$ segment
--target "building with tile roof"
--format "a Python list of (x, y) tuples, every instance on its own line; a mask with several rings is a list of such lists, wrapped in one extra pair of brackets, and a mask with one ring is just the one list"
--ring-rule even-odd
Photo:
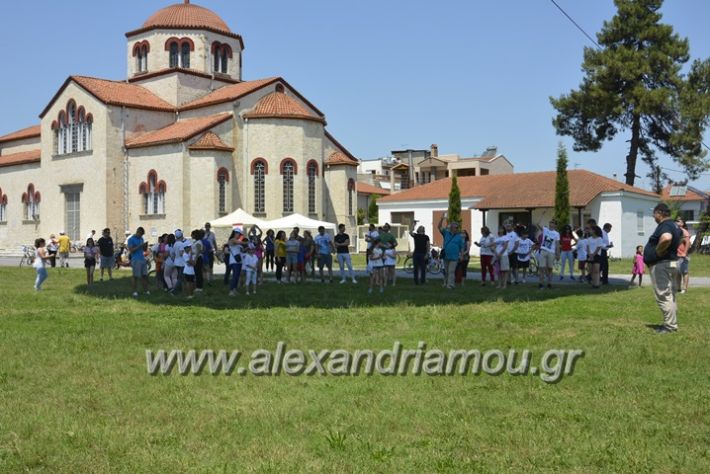
[(214, 12), (187, 0), (158, 10), (139, 27), (126, 33), (127, 78), (118, 81), (70, 74), (39, 114), (40, 124), (0, 135), (0, 248), (12, 248), (64, 229), (76, 241), (93, 229), (111, 228), (115, 236), (143, 225), (152, 241), (158, 233), (201, 227), (206, 222), (241, 207), (265, 221), (294, 213), (355, 227), (357, 201), (356, 178), (357, 159), (327, 131), (325, 115), (281, 76), (244, 81), (242, 58), (245, 42)]
[(706, 192), (694, 187), (686, 185), (668, 185), (663, 188), (661, 196), (663, 200), (678, 208), (678, 215), (684, 219), (688, 223), (697, 224), (710, 205), (710, 191)]
[[(546, 225), (554, 214), (556, 171), (463, 177), (458, 178), (461, 200), (463, 226), (476, 242), (480, 237), (480, 228), (485, 225), (495, 233), (497, 228), (505, 222), (519, 223), (528, 226)], [(634, 255), (636, 246), (644, 244), (656, 226), (652, 214), (652, 209), (661, 199), (660, 195), (584, 170), (568, 170), (570, 194), (571, 220), (569, 224), (576, 228), (592, 217), (601, 225), (608, 222), (613, 225), (610, 237), (615, 244), (610, 255), (627, 257)], [(441, 235), (435, 228), (442, 215), (448, 208), (448, 197), (451, 185), (451, 178), (446, 178), (389, 195), (378, 200), (379, 221), (409, 225), (415, 220), (424, 225), (435, 244), (441, 245)], [(478, 248), (474, 246), (471, 253), (477, 254)]]

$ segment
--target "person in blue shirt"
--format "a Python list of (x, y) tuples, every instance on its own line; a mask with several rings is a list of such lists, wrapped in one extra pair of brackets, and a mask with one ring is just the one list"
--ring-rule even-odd
[(144, 243), (143, 236), (145, 233), (144, 227), (138, 227), (135, 234), (130, 237), (127, 242), (127, 246), (132, 270), (132, 283), (133, 297), (138, 297), (137, 286), (139, 279), (142, 279), (143, 289), (146, 295), (150, 294), (148, 287), (148, 268), (144, 253)]
[(314, 239), (316, 247), (318, 265), (321, 281), (324, 282), (323, 267), (327, 267), (328, 271), (329, 282), (332, 283), (332, 253), (335, 253), (335, 249), (332, 236), (325, 233), (325, 228), (321, 225), (318, 229), (318, 234)]
[(445, 277), (445, 281), (444, 286), (449, 289), (455, 288), (455, 272), (458, 262), (463, 260), (465, 247), (464, 237), (459, 230), (459, 224), (456, 222), (448, 222), (448, 229), (443, 226), (444, 220), (448, 217), (448, 213), (444, 213), (438, 223), (438, 227), (443, 237), (443, 243), (442, 248), (444, 253)]

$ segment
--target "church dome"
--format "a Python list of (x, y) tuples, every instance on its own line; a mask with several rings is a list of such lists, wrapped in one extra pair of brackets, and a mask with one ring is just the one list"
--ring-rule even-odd
[(148, 18), (141, 28), (143, 30), (158, 28), (162, 28), (177, 29), (181, 28), (210, 30), (230, 35), (234, 35), (224, 21), (215, 13), (207, 8), (189, 3), (189, 0), (185, 0), (184, 3), (171, 5), (158, 11)]

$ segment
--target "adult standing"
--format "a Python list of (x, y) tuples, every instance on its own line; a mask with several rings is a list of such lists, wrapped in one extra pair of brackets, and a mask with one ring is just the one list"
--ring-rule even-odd
[(566, 263), (569, 268), (569, 276), (572, 281), (574, 281), (574, 261), (575, 261), (573, 248), (572, 248), (576, 241), (574, 234), (570, 225), (569, 224), (564, 226), (560, 235), (560, 255), (561, 259), (559, 280), (564, 280), (564, 274)]
[(462, 232), (464, 240), (464, 249), (461, 260), (457, 263), (455, 279), (456, 284), (464, 285), (467, 275), (467, 270), (470, 260), (470, 255), (469, 255), (471, 243), (470, 242), (470, 237), (467, 230), (466, 232), (465, 228)]
[(680, 243), (677, 250), (678, 262), (678, 279), (676, 287), (682, 295), (687, 292), (689, 281), (689, 260), (688, 253), (690, 245), (690, 236), (683, 218), (678, 217), (675, 222), (681, 231), (682, 234)]
[(273, 271), (275, 268), (275, 240), (274, 231), (270, 228), (266, 233), (266, 237), (264, 241), (265, 261), (265, 267), (266, 271)]
[(316, 246), (319, 271), (321, 283), (325, 283), (323, 272), (323, 268), (324, 266), (328, 268), (328, 272), (329, 282), (332, 283), (332, 255), (335, 251), (333, 240), (329, 234), (325, 233), (325, 228), (321, 225), (318, 229), (318, 234), (314, 239)]
[(214, 274), (214, 266), (215, 254), (217, 247), (216, 234), (211, 229), (211, 225), (208, 221), (204, 226), (204, 231), (203, 244), (204, 250), (203, 257), (208, 283), (211, 284)]
[(144, 241), (143, 236), (145, 233), (144, 227), (138, 227), (135, 234), (129, 238), (127, 244), (132, 272), (132, 283), (133, 297), (138, 297), (137, 286), (139, 278), (142, 281), (143, 289), (146, 295), (150, 294), (148, 287), (148, 268), (144, 253)]
[(276, 283), (282, 283), (282, 277), (283, 269), (286, 263), (286, 258), (287, 254), (286, 249), (286, 236), (285, 231), (280, 230), (276, 235), (274, 241), (274, 246), (275, 264), (276, 268), (275, 271)]
[(482, 226), (481, 231), (482, 236), (479, 242), (473, 243), (480, 248), (481, 275), (482, 279), (481, 287), (486, 285), (486, 274), (489, 273), (491, 283), (495, 282), (495, 279), (493, 266), (493, 262), (495, 243), (495, 237), (491, 234), (490, 229), (486, 226)]
[(374, 246), (376, 240), (379, 240), (379, 233), (374, 223), (369, 223), (368, 230), (365, 234), (365, 241), (367, 242), (366, 257), (366, 264), (369, 263), (369, 257)]
[(71, 243), (70, 238), (66, 235), (65, 231), (60, 231), (60, 235), (58, 239), (58, 253), (60, 260), (60, 268), (68, 268), (69, 264), (68, 261)]
[(431, 245), (429, 236), (426, 235), (424, 226), (419, 225), (415, 234), (414, 227), (418, 221), (414, 220), (410, 234), (414, 241), (413, 259), (414, 273), (414, 282), (416, 285), (426, 283), (427, 262), (430, 252)]
[(353, 271), (351, 257), (349, 250), (350, 240), (349, 235), (344, 231), (346, 230), (345, 225), (341, 223), (338, 227), (338, 233), (334, 238), (334, 244), (339, 265), (341, 279), (340, 284), (346, 283), (345, 270), (344, 271), (346, 265), (348, 269), (348, 277), (354, 284), (357, 283)]
[(46, 246), (46, 250), (48, 254), (51, 266), (53, 269), (56, 265), (56, 258), (58, 250), (59, 245), (55, 234), (51, 234), (49, 241)]
[(174, 233), (175, 237), (175, 242), (172, 249), (173, 266), (177, 273), (176, 283), (174, 289), (175, 292), (179, 292), (182, 290), (183, 282), (183, 276), (185, 264), (185, 241), (182, 229), (177, 229)]
[(100, 256), (100, 281), (103, 281), (104, 274), (104, 270), (108, 271), (109, 280), (112, 280), (112, 269), (115, 263), (114, 251), (115, 252), (113, 240), (110, 234), (110, 228), (105, 228), (102, 232), (102, 236), (99, 238), (97, 243), (99, 248)]
[(517, 228), (522, 228), (522, 225), (514, 226), (512, 222), (507, 222), (504, 226), (506, 234), (505, 236), (508, 240), (508, 244), (507, 251), (510, 270), (507, 275), (508, 281), (511, 284), (517, 280), (517, 252), (520, 240)]
[(602, 234), (603, 246), (601, 252), (601, 265), (600, 269), (601, 275), (601, 283), (607, 286), (608, 282), (609, 262), (609, 256), (608, 252), (614, 245), (609, 236), (609, 232), (611, 232), (612, 226), (610, 223), (605, 223), (602, 229)]
[(679, 227), (672, 221), (670, 209), (666, 204), (660, 203), (653, 209), (653, 216), (658, 226), (649, 239), (644, 249), (644, 262), (649, 268), (651, 279), (656, 301), (663, 315), (663, 324), (655, 331), (662, 334), (677, 331), (677, 307), (676, 298), (678, 271), (677, 267), (678, 261), (677, 251), (682, 238), (682, 233)]
[(379, 233), (379, 239), (382, 244), (384, 248), (396, 248), (397, 245), (397, 241), (395, 237), (391, 232), (391, 227), (389, 223), (385, 223), (382, 228), (382, 232)]
[(442, 225), (448, 214), (444, 213), (440, 219), (438, 226), (440, 232), (443, 238), (443, 243), (444, 261), (446, 272), (444, 286), (449, 289), (455, 288), (455, 273), (458, 262), (463, 259), (463, 254), (465, 245), (463, 237), (459, 230), (459, 224), (456, 222), (449, 222), (448, 229)]
[(556, 229), (557, 223), (554, 219), (549, 222), (548, 227), (542, 227), (542, 237), (538, 256), (539, 278), (539, 289), (543, 289), (546, 280), (548, 289), (552, 288), (551, 284), (554, 265), (556, 260), (559, 260), (560, 252), (560, 235)]

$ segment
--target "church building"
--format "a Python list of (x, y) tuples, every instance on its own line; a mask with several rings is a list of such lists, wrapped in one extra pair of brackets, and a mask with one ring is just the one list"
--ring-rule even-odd
[(92, 229), (110, 228), (115, 236), (143, 225), (150, 241), (159, 233), (202, 227), (205, 222), (240, 208), (266, 221), (294, 213), (345, 225), (354, 231), (357, 201), (356, 186), (358, 160), (327, 131), (325, 115), (281, 76), (243, 81), (242, 65), (243, 40), (216, 13), (187, 1), (158, 10), (138, 28), (126, 33), (127, 78), (121, 81), (70, 75), (40, 113), (40, 124), (0, 136), (0, 248), (11, 248), (65, 230), (72, 240), (80, 240)]

